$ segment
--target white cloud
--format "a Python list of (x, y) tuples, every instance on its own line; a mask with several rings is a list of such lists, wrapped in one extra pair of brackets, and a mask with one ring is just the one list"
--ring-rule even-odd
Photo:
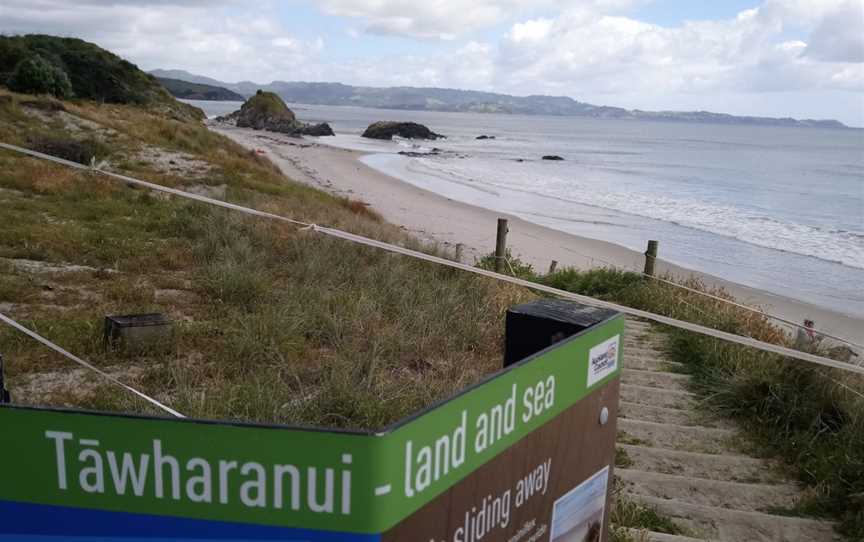
[(588, 9), (619, 10), (647, 0), (424, 0), (319, 0), (318, 5), (328, 14), (359, 19), (365, 22), (365, 31), (370, 33), (399, 35), (424, 39), (452, 40), (466, 34), (544, 9), (559, 9), (565, 6), (581, 6)]
[(849, 1), (822, 18), (811, 33), (808, 46), (805, 52), (808, 56), (821, 60), (843, 62), (864, 62), (864, 3), (857, 1)]
[(477, 42), (470, 42), (454, 51), (432, 57), (415, 55), (399, 55), (384, 59), (372, 57), (365, 57), (328, 65), (325, 80), (347, 82), (355, 85), (368, 86), (405, 86), (420, 87), (425, 86), (480, 89), (489, 88), (497, 72), (494, 60), (494, 49), (491, 45)]
[(461, 30), (473, 30), (497, 23), (504, 17), (506, 8), (499, 3), (486, 0), (451, 1), (441, 0), (424, 1), (408, 0), (321, 0), (319, 5), (327, 14), (360, 19), (365, 22), (365, 31), (370, 33), (402, 35), (416, 37), (450, 40), (455, 39)]
[(516, 43), (527, 41), (538, 41), (547, 37), (554, 24), (554, 20), (542, 18), (544, 19), (530, 20), (523, 23), (518, 23), (513, 26), (509, 36), (512, 41)]
[[(858, 86), (860, 69), (857, 45), (864, 39), (864, 20), (849, 16), (849, 2), (836, 2), (832, 10), (822, 4), (816, 9), (804, 1), (780, 10), (770, 2), (760, 8), (745, 11), (730, 20), (686, 22), (676, 27), (664, 27), (619, 16), (611, 16), (584, 9), (565, 10), (554, 21), (539, 19), (515, 24), (498, 46), (496, 64), (499, 70), (495, 83), (520, 92), (536, 92), (539, 81), (546, 91), (580, 95), (587, 90), (593, 95), (631, 94), (635, 90), (645, 95), (669, 93), (754, 92), (783, 90), (838, 89), (864, 90), (864, 86)], [(785, 30), (794, 27), (810, 28), (809, 41), (786, 39)], [(828, 27), (833, 40), (821, 37)]]

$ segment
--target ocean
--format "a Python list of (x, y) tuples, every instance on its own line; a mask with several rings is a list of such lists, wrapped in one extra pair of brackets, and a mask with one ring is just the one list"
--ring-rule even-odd
[[(513, 215), (547, 227), (644, 251), (648, 239), (660, 240), (660, 258), (728, 280), (859, 317), (864, 317), (864, 130), (837, 130), (588, 119), (572, 117), (527, 116), (385, 110), (290, 104), (301, 121), (329, 122), (338, 136), (320, 139), (322, 143), (370, 152), (363, 160), (370, 166), (415, 185), (456, 200)], [(367, 125), (378, 120), (415, 121), (448, 138), (431, 142), (370, 140), (359, 137)], [(238, 102), (194, 102), (212, 117), (238, 108)], [(399, 155), (400, 150), (427, 154), (435, 148), (440, 154), (420, 156)], [(564, 161), (542, 161), (544, 155), (560, 155)], [(482, 134), (496, 139), (476, 140)]]

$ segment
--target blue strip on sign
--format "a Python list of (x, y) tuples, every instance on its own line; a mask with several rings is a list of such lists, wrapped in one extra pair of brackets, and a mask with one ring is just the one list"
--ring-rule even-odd
[[(226, 539), (178, 538), (147, 538), (118, 536), (108, 537), (68, 536), (38, 535), (24, 535), (20, 534), (10, 535), (6, 535), (0, 534), (0, 542), (152, 542), (155, 540), (162, 542), (188, 542), (193, 539), (196, 542), (225, 542)], [(320, 539), (298, 538), (288, 538), (270, 540), (254, 539), (256, 542), (316, 542)], [(246, 542), (253, 539), (233, 538), (230, 542)], [(353, 538), (342, 538), (339, 540), (348, 540), (353, 541), (357, 539)]]
[(237, 542), (241, 541), (276, 542), (380, 542), (381, 535), (342, 533), (218, 521), (190, 519), (174, 517), (13, 502), (0, 500), (0, 542), (106, 542), (118, 540), (125, 542), (176, 542), (193, 540), (197, 542)]

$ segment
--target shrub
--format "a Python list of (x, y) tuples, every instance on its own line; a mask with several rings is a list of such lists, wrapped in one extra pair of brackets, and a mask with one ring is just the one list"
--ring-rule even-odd
[[(523, 262), (519, 257), (514, 257), (508, 247), (505, 254), (504, 274), (508, 274), (522, 279), (533, 280), (537, 278), (532, 265)], [(476, 264), (477, 267), (488, 270), (494, 271), (496, 267), (496, 257), (494, 253), (489, 253), (481, 258)]]
[(107, 146), (101, 142), (95, 139), (76, 140), (68, 137), (56, 136), (37, 136), (30, 139), (30, 145), (34, 150), (71, 161), (87, 165), (91, 164), (92, 160), (106, 157), (110, 152)]
[(8, 39), (0, 39), (0, 85), (8, 86), (8, 82), (17, 65), (29, 54), (27, 49), (22, 43)]
[(70, 97), (73, 93), (69, 78), (63, 70), (55, 66), (40, 56), (35, 54), (19, 62), (11, 76), (8, 85), (10, 89), (21, 93), (40, 94), (50, 94), (60, 98)]
[(582, 294), (601, 299), (612, 299), (620, 295), (623, 290), (641, 283), (641, 278), (639, 274), (610, 268), (596, 269), (590, 272), (581, 272), (571, 268), (567, 268), (543, 277), (540, 282), (552, 287)]
[(177, 101), (152, 76), (141, 71), (133, 64), (94, 44), (78, 39), (34, 34), (21, 36), (0, 36), (0, 83), (16, 91), (26, 93), (45, 93), (67, 98), (73, 96), (79, 99), (119, 104), (134, 104), (145, 105), (165, 116), (186, 120), (204, 120), (203, 112), (197, 108)]

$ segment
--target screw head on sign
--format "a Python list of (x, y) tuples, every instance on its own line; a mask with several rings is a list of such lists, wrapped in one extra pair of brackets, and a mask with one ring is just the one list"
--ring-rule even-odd
[(605, 426), (608, 422), (609, 418), (609, 412), (608, 408), (604, 406), (600, 411), (599, 422), (601, 426)]

